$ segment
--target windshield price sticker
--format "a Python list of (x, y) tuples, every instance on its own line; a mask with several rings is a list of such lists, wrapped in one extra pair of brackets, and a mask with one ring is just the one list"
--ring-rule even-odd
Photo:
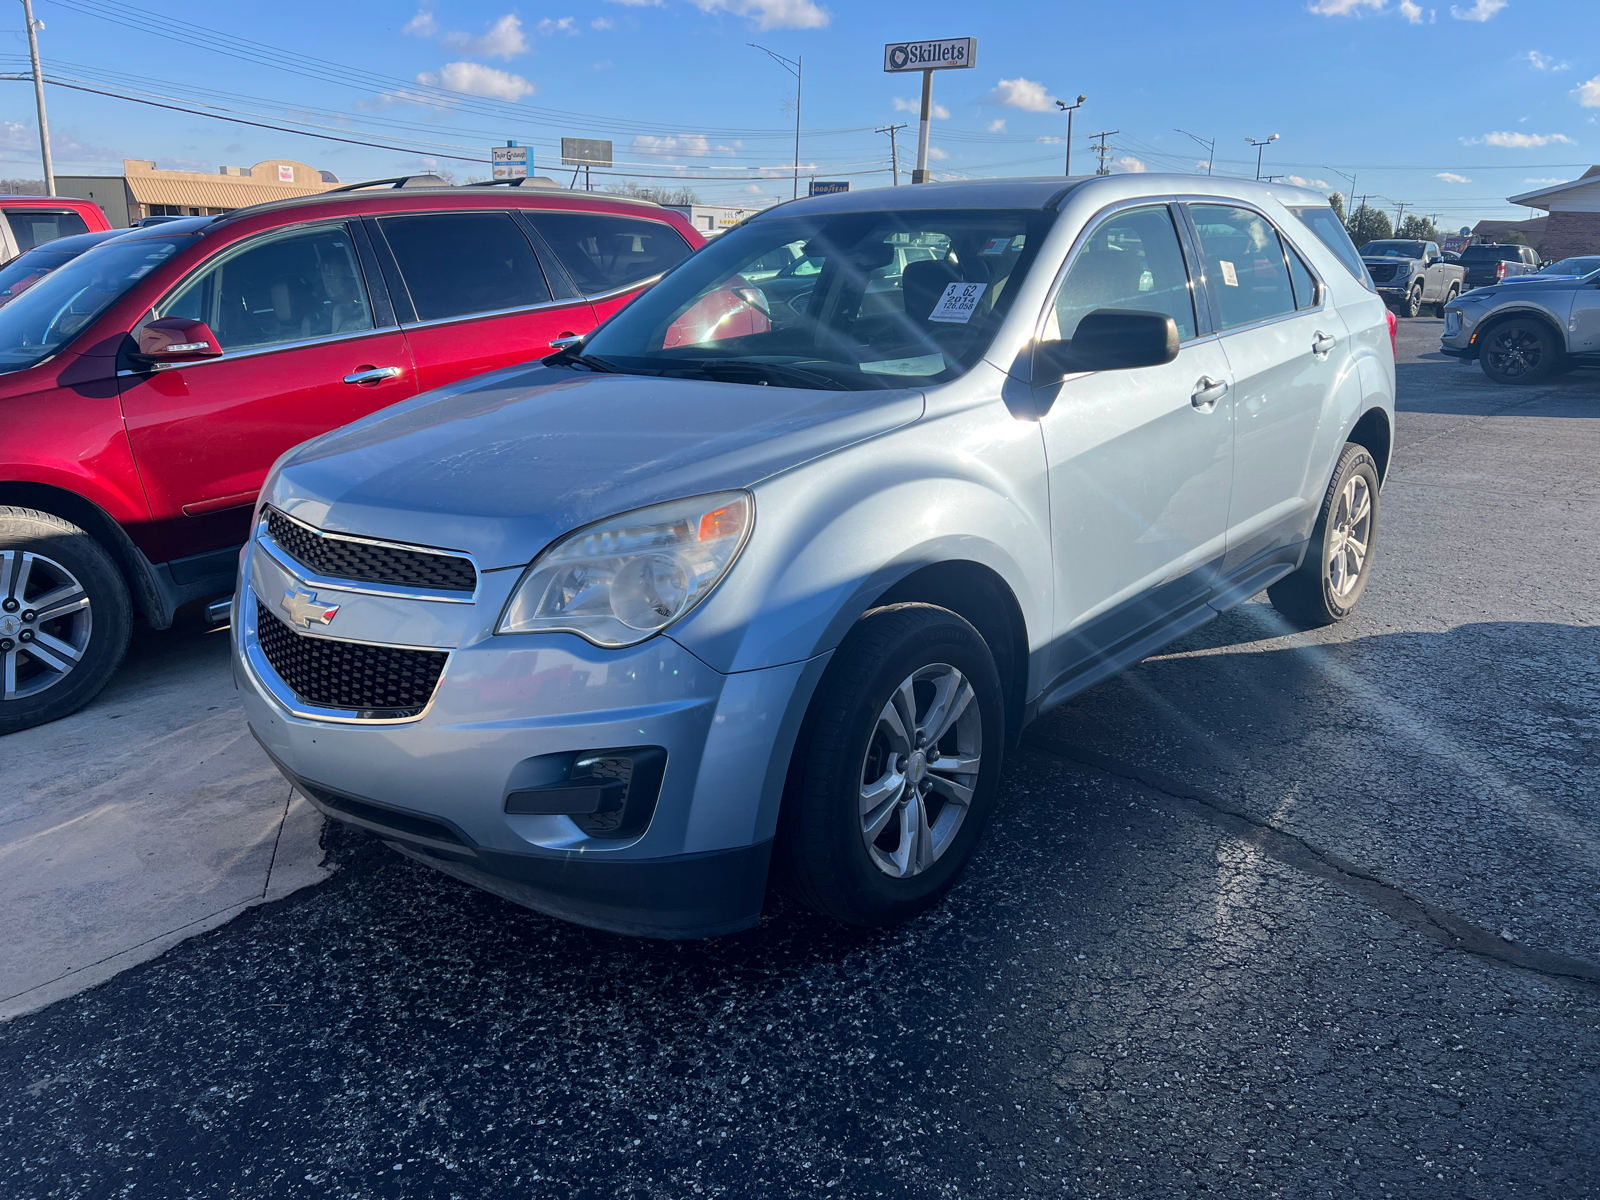
[(979, 251), (980, 255), (998, 255), (1003, 254), (1010, 248), (1012, 241), (1010, 237), (990, 238)]
[(1219, 264), (1225, 286), (1234, 287), (1239, 286), (1237, 274), (1235, 266), (1231, 261), (1221, 260)]
[(949, 284), (927, 319), (935, 322), (956, 323), (967, 323), (975, 311), (986, 284), (957, 282)]

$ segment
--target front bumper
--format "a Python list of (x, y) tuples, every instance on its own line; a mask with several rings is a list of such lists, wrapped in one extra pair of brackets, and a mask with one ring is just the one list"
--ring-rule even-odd
[[(302, 582), (256, 543), (245, 559), (234, 616), (234, 666), (251, 730), (283, 773), (327, 816), (372, 830), (395, 848), (437, 869), (554, 916), (621, 933), (663, 937), (709, 936), (750, 926), (760, 917), (769, 850), (794, 736), (825, 658), (725, 676), (664, 635), (623, 650), (603, 650), (572, 634), (493, 635), (493, 626), (521, 571), (484, 572), (474, 603), (449, 605), (338, 591), (319, 579), (315, 592), (350, 618), (347, 635), (376, 641), (380, 626), (392, 622), (392, 642), (447, 650), (449, 657), (426, 709), (405, 720), (359, 720), (345, 714), (324, 715), (297, 699), (263, 656), (257, 631), (262, 605)], [(565, 814), (506, 812), (508, 793), (560, 779), (580, 752), (639, 745), (666, 749), (666, 763), (655, 805), (642, 832), (622, 838), (592, 836)]]

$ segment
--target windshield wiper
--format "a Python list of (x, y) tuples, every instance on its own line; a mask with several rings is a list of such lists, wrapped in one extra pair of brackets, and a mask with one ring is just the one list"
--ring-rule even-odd
[(845, 390), (846, 385), (823, 374), (788, 365), (740, 359), (705, 361), (693, 367), (680, 370), (669, 368), (662, 374), (675, 377), (700, 377), (714, 380), (726, 376), (760, 377), (763, 383), (770, 381), (829, 390)]
[(559, 351), (542, 361), (549, 365), (580, 365), (598, 373), (626, 373), (624, 369), (603, 358), (579, 352), (580, 343)]

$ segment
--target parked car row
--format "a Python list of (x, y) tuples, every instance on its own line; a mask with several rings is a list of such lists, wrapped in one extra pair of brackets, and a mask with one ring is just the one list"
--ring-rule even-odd
[(702, 243), (681, 216), (645, 202), (572, 193), (476, 188), (348, 190), (116, 233), (42, 274), (23, 259), (0, 321), (0, 627), (0, 734), (73, 712), (99, 692), (123, 656), (134, 611), (164, 629), (180, 604), (230, 592), (257, 495), (272, 461), (294, 445), (410, 396), (548, 353), (561, 339), (584, 334)]
[[(679, 938), (729, 932), (758, 920), (770, 871), (803, 904), (848, 923), (890, 926), (936, 903), (969, 860), (994, 801), (1002, 760), (1027, 721), (1263, 589), (1290, 620), (1313, 626), (1346, 617), (1360, 600), (1373, 561), (1394, 411), (1393, 321), (1327, 200), (1299, 189), (1218, 179), (1126, 175), (921, 185), (799, 200), (750, 219), (697, 252), (611, 319), (558, 353), (436, 389), (303, 444), (278, 461), (256, 507), (233, 610), (235, 670), (253, 732), (283, 771), (326, 816), (366, 828), (426, 865), (556, 916), (627, 933)], [(780, 286), (809, 263), (804, 306)]]

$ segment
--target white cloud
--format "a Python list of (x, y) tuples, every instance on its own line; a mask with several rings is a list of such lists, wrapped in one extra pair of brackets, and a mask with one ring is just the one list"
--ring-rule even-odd
[[(478, 96), (489, 97), (513, 102), (536, 93), (535, 85), (519, 75), (471, 62), (454, 62), (446, 64), (437, 72), (421, 72), (416, 77), (416, 82), (422, 85)], [(414, 99), (398, 92), (396, 98)]]
[(1000, 118), (990, 121), (987, 127), (988, 131), (992, 133), (1004, 132), (1006, 125), (1006, 119)]
[(1542, 177), (1540, 178), (1527, 178), (1523, 180), (1524, 184), (1540, 186), (1548, 186), (1568, 182), (1567, 180), (1554, 177)]
[(1555, 143), (1566, 144), (1576, 144), (1570, 137), (1560, 134), (1531, 134), (1503, 131), (1489, 132), (1480, 138), (1460, 139), (1466, 145), (1485, 144), (1505, 148), (1536, 148)]
[(1051, 135), (1043, 135), (1036, 138), (1036, 143), (1041, 144), (1061, 144), (1065, 140), (1063, 137)]
[[(748, 18), (756, 29), (805, 29), (826, 27), (831, 19), (831, 14), (811, 0), (692, 0), (703, 13), (723, 12)], [(635, 4), (638, 0), (616, 0), (621, 3)]]
[(38, 140), (35, 132), (24, 125), (12, 122), (0, 122), (0, 150), (37, 150)]
[(616, 28), (615, 22), (609, 18), (603, 17), (598, 17), (590, 22), (591, 28), (598, 31), (608, 31)]
[(1286, 176), (1286, 181), (1295, 186), (1316, 190), (1330, 190), (1332, 186), (1326, 180), (1303, 177), (1293, 174)]
[(751, 195), (758, 195), (763, 194), (764, 189), (756, 184), (748, 184), (743, 189), (744, 193)]
[(483, 57), (508, 60), (526, 53), (529, 48), (519, 16), (508, 13), (495, 20), (481, 37), (454, 31), (445, 34), (441, 43), (453, 51)]
[(928, 153), (928, 157), (930, 161), (934, 161), (943, 160), (948, 158), (947, 152), (937, 147), (930, 146)]
[(1530, 50), (1517, 57), (1521, 61), (1525, 61), (1534, 69), (1540, 71), (1564, 71), (1570, 69), (1571, 63), (1564, 61), (1556, 62), (1553, 57), (1544, 54), (1536, 50)]
[(591, 65), (591, 69), (599, 71), (612, 69), (614, 63), (609, 59), (603, 59), (595, 62)]
[(419, 10), (407, 24), (401, 29), (401, 33), (420, 37), (432, 37), (436, 35), (439, 27), (432, 13), (425, 10)]
[(1470, 9), (1465, 9), (1452, 5), (1450, 9), (1451, 16), (1458, 20), (1469, 21), (1486, 22), (1508, 5), (1508, 0), (1476, 0)]
[(536, 27), (536, 33), (545, 36), (553, 36), (558, 33), (564, 33), (574, 36), (578, 35), (580, 31), (576, 28), (576, 18), (569, 16), (554, 20), (547, 18), (541, 19)]
[(608, 0), (608, 2), (620, 5), (626, 7), (664, 7), (664, 0)]
[(1459, 174), (1451, 172), (1437, 173), (1435, 177), (1440, 180), (1447, 183), (1458, 184), (1471, 183), (1470, 179)]
[[(920, 114), (920, 99), (908, 99), (900, 97), (894, 97), (892, 102), (894, 110), (912, 113)], [(936, 102), (932, 105), (931, 116), (936, 119), (950, 119), (950, 111)]]
[(994, 90), (986, 99), (986, 103), (1015, 108), (1026, 111), (1039, 112), (1053, 111), (1055, 99), (1047, 93), (1043, 84), (1019, 77), (1015, 79), (1001, 79)]
[(1359, 15), (1359, 10), (1365, 8), (1380, 12), (1383, 8), (1386, 0), (1316, 0), (1309, 7), (1309, 11), (1317, 15), (1332, 16), (1342, 16)]
[(1577, 99), (1581, 106), (1588, 107), (1600, 107), (1600, 74), (1582, 84), (1571, 94)]
[(1407, 21), (1415, 25), (1423, 23), (1423, 9), (1412, 0), (1400, 0), (1398, 11)]
[(1116, 159), (1112, 165), (1113, 173), (1145, 173), (1148, 169), (1146, 164), (1135, 157), (1128, 155)]
[(703, 134), (682, 134), (684, 135), (659, 137), (651, 135), (637, 135), (631, 143), (632, 153), (657, 157), (702, 157), (714, 154), (732, 154), (742, 147), (742, 143), (736, 143), (732, 146), (722, 144), (712, 145)]

